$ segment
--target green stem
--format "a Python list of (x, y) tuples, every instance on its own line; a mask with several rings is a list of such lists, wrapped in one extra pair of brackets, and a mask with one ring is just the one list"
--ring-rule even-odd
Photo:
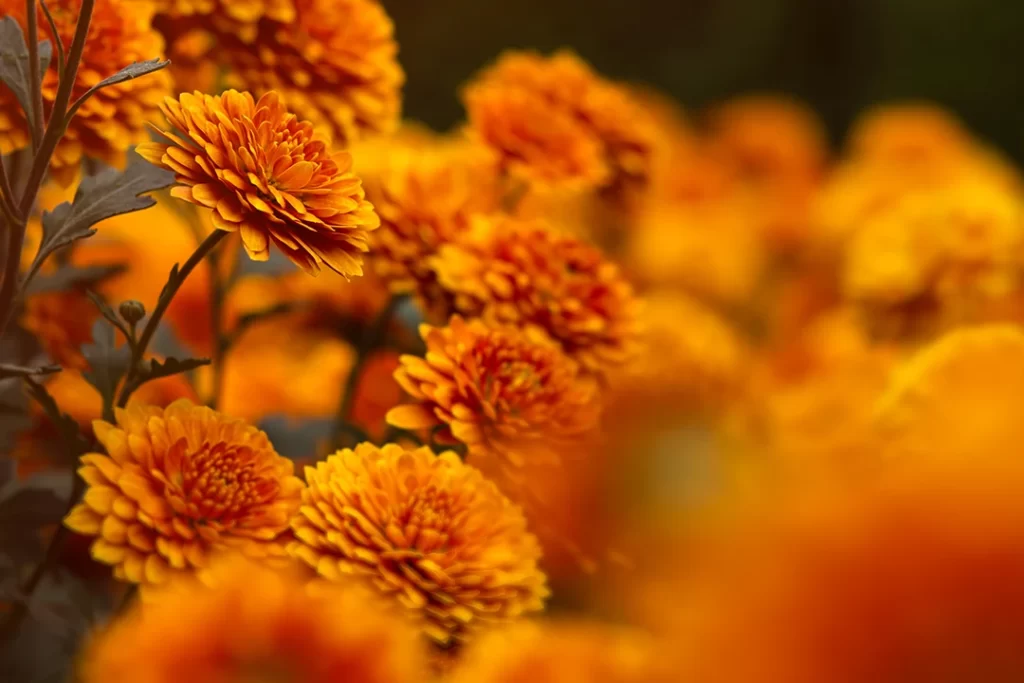
[(220, 230), (214, 230), (197, 248), (177, 273), (169, 279), (159, 298), (156, 306), (144, 329), (133, 351), (129, 371), (117, 402), (118, 407), (124, 408), (132, 394), (139, 384), (138, 368), (166, 310), (183, 283), (191, 273), (213, 250), (228, 233)]
[(356, 392), (367, 361), (374, 350), (379, 347), (386, 338), (387, 332), (395, 312), (403, 301), (405, 297), (392, 297), (373, 323), (366, 328), (358, 345), (356, 361), (348, 375), (338, 409), (330, 442), (332, 451), (342, 447), (344, 434), (351, 433), (351, 414), (354, 407)]
[(28, 37), (30, 92), (30, 111), (26, 112), (29, 117), (33, 149), (38, 149), (43, 136), (43, 103), (41, 89), (41, 66), (39, 52), (38, 20), (36, 0), (26, 0), (26, 5)]

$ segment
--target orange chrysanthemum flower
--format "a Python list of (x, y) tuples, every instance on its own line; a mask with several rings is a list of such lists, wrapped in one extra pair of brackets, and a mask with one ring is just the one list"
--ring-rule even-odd
[(270, 92), (255, 102), (251, 94), (229, 91), (220, 96), (182, 94), (178, 101), (168, 98), (161, 107), (176, 132), (160, 132), (171, 143), (148, 143), (137, 147), (140, 154), (150, 162), (175, 172), (180, 185), (171, 190), (173, 196), (212, 209), (213, 225), (220, 230), (239, 231), (247, 253), (255, 260), (266, 260), (273, 242), (289, 259), (308, 272), (316, 275), (323, 264), (347, 277), (362, 275), (362, 253), (367, 250), (368, 231), (379, 226), (379, 219), (364, 195), (360, 180), (351, 172), (352, 157), (346, 152), (330, 153), (326, 143), (314, 135), (312, 126), (287, 111), (276, 93)]
[(79, 289), (58, 292), (47, 292), (29, 296), (26, 300), (24, 312), (21, 319), (21, 325), (38, 339), (43, 349), (54, 362), (67, 369), (83, 370), (88, 364), (79, 349), (92, 340), (92, 324), (99, 316), (99, 310)]
[(349, 680), (364, 683), (410, 683), (421, 680), (427, 664), (413, 629), (381, 612), (356, 594), (336, 590), (310, 591), (302, 577), (238, 561), (212, 567), (207, 587), (196, 580), (177, 582), (170, 593), (139, 604), (92, 639), (81, 658), (80, 680), (84, 683), (106, 683), (110, 681), (133, 681), (139, 683), (172, 683), (184, 680), (206, 683), (249, 680), (284, 681), (291, 683), (338, 683)]
[(158, 14), (171, 18), (192, 17), (208, 23), (220, 31), (233, 33), (249, 43), (255, 38), (258, 22), (264, 18), (282, 22), (295, 21), (295, 0), (156, 0)]
[(644, 184), (649, 180), (658, 143), (656, 125), (627, 90), (601, 78), (582, 60), (569, 52), (561, 52), (549, 58), (526, 52), (510, 52), (466, 88), (464, 98), (472, 131), (484, 142), (501, 153), (506, 169), (527, 179), (556, 184), (570, 183), (607, 189), (621, 189), (630, 184)]
[(497, 178), (491, 155), (478, 147), (456, 143), (436, 143), (427, 145), (371, 143), (366, 151), (371, 158), (369, 164), (364, 164), (365, 155), (360, 154), (359, 171), (364, 180), (367, 196), (381, 216), (381, 228), (371, 234), (368, 260), (375, 274), (396, 294), (416, 294), (426, 310), (443, 309), (444, 297), (429, 261), (443, 245), (456, 241), (469, 232), (473, 216), (498, 209)]
[(657, 656), (652, 639), (638, 632), (587, 622), (558, 622), (549, 625), (523, 624), (490, 634), (468, 650), (454, 671), (451, 680), (455, 683), (564, 683), (577, 680), (592, 683), (648, 683), (657, 680), (658, 662), (665, 658)]
[(231, 547), (253, 557), (283, 556), (286, 550), (280, 538), (300, 503), (301, 481), (294, 476), (292, 463), (276, 453), (263, 432), (239, 420), (228, 419), (212, 410), (181, 399), (164, 409), (139, 405), (117, 412), (117, 425), (96, 421), (93, 426), (98, 441), (105, 446), (108, 455), (93, 453), (82, 456), (81, 475), (88, 485), (83, 500), (66, 516), (65, 525), (79, 533), (97, 537), (92, 544), (92, 555), (97, 560), (114, 566), (115, 578), (145, 584), (160, 584), (173, 574), (205, 567), (212, 552)]
[(217, 53), (230, 69), (229, 79), (258, 94), (276, 91), (285, 99), (291, 109), (343, 146), (369, 135), (392, 132), (399, 123), (404, 74), (398, 62), (393, 23), (380, 3), (375, 0), (294, 0), (294, 19), (261, 22), (258, 34), (250, 44), (230, 35), (217, 35)]
[(455, 315), (445, 329), (421, 325), (421, 334), (426, 344), (426, 357), (404, 356), (394, 378), (418, 403), (394, 408), (388, 413), (388, 422), (403, 429), (441, 429), (436, 436), (468, 445), (470, 458), (497, 457), (504, 466), (515, 469), (528, 457), (558, 462), (560, 444), (575, 442), (596, 427), (599, 411), (595, 382), (579, 377), (576, 364), (547, 340), (513, 328), (493, 328), (478, 320), (467, 322)]
[(638, 341), (638, 304), (631, 287), (614, 264), (606, 260), (598, 250), (573, 237), (556, 233), (540, 222), (497, 217), (479, 223), (472, 236), (463, 243), (445, 245), (431, 262), (440, 283), (452, 298), (454, 309), (470, 317), (481, 316), (497, 323), (537, 326), (561, 345), (565, 352), (589, 372), (597, 374), (627, 361), (635, 352)]
[[(133, 146), (148, 139), (145, 123), (158, 119), (158, 102), (171, 91), (171, 77), (164, 71), (98, 90), (78, 111), (57, 147), (51, 163), (51, 173), (61, 184), (68, 185), (73, 180), (83, 157), (95, 158), (114, 166), (123, 166), (128, 152)], [(155, 7), (151, 0), (98, 0), (95, 5), (72, 96), (72, 102), (95, 84), (131, 63), (162, 57), (164, 47), (162, 37), (151, 27)], [(0, 151), (7, 153), (28, 143), (26, 123), (8, 89), (0, 83)], [(82, 2), (78, 0), (51, 0), (48, 4), (65, 50), (70, 48)], [(55, 58), (44, 75), (42, 90), (45, 108), (49, 109), (55, 100), (58, 82), (57, 66)], [(0, 16), (11, 15), (25, 28), (26, 3), (19, 0), (1, 0)], [(41, 38), (55, 40), (40, 9), (39, 24)]]
[(437, 456), (429, 449), (406, 450), (392, 443), (380, 449), (363, 443), (354, 450), (343, 450), (305, 472), (309, 488), (303, 492), (303, 506), (291, 525), (298, 540), (288, 548), (326, 579), (340, 581), (350, 577), (401, 605), (425, 633), (439, 645), (465, 641), (475, 630), (542, 609), (547, 592), (544, 576), (536, 566), (541, 551), (536, 538), (527, 531), (523, 514), (474, 468), (462, 463), (452, 451)]

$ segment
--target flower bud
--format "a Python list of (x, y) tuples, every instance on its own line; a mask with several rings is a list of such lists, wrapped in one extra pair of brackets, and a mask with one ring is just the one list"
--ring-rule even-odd
[(145, 306), (140, 302), (135, 300), (128, 300), (121, 303), (119, 307), (119, 312), (122, 318), (131, 325), (135, 325), (146, 316)]

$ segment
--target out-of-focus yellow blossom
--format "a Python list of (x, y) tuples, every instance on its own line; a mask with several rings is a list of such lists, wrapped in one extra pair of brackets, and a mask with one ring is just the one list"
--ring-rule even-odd
[(1014, 681), (1024, 674), (1024, 560), (1024, 510), (1019, 502), (1024, 473), (1014, 452), (975, 452), (982, 459), (952, 471), (920, 463), (881, 483), (854, 486), (818, 484), (807, 487), (782, 486), (757, 503), (731, 511), (732, 522), (714, 526), (704, 542), (685, 547), (686, 568), (677, 567), (674, 589), (652, 593), (652, 619), (672, 642), (665, 651), (676, 662), (675, 679), (709, 683), (865, 683), (929, 683), (942, 680)]
[(452, 673), (451, 683), (565, 683), (576, 680), (592, 683), (653, 683), (664, 679), (658, 677), (659, 663), (666, 659), (659, 655), (654, 640), (639, 631), (587, 622), (556, 622), (548, 624), (522, 624), (490, 634), (469, 649)]
[(205, 683), (236, 681), (286, 681), (290, 683), (340, 683), (347, 680), (363, 683), (412, 683), (423, 679), (428, 664), (412, 630), (400, 621), (378, 611), (372, 603), (348, 590), (311, 590), (297, 571), (277, 572), (253, 564), (236, 561), (216, 564), (208, 573), (211, 588), (195, 580), (180, 580), (167, 590), (171, 592), (133, 606), (126, 615), (92, 637), (81, 660), (80, 680), (86, 683), (133, 680), (139, 683), (172, 683), (183, 680)]
[(1021, 318), (1024, 308), (1024, 198), (999, 187), (965, 183), (947, 190), (912, 194), (871, 216), (853, 236), (845, 254), (843, 280), (845, 296), (863, 310), (874, 330), (888, 336), (922, 335), (957, 325), (1001, 318)]
[(626, 89), (602, 78), (577, 56), (568, 52), (560, 52), (550, 57), (528, 52), (508, 52), (467, 87), (464, 94), (471, 130), (479, 139), (499, 152), (505, 169), (529, 181), (599, 187), (614, 194), (622, 194), (648, 184), (658, 147), (658, 129)]
[(750, 352), (737, 330), (724, 318), (692, 298), (676, 292), (660, 291), (644, 297), (641, 312), (641, 350), (635, 361), (625, 366), (612, 381), (611, 396), (617, 410), (642, 412), (669, 412), (681, 416), (692, 410), (716, 412), (738, 397), (744, 383)]
[[(113, 166), (124, 166), (128, 149), (149, 139), (144, 124), (159, 119), (158, 103), (171, 91), (171, 76), (162, 71), (101, 89), (91, 96), (79, 109), (54, 152), (50, 170), (52, 177), (66, 187), (77, 176), (82, 158), (94, 158)], [(72, 102), (83, 95), (88, 89), (132, 63), (162, 57), (164, 47), (162, 37), (151, 27), (155, 6), (151, 0), (98, 0), (94, 8), (84, 49), (72, 94)], [(15, 112), (17, 104), (5, 85), (0, 84), (0, 102), (4, 113), (0, 115), (0, 152), (7, 154), (29, 142), (24, 116)], [(40, 39), (60, 39), (67, 51), (71, 45), (82, 0), (51, 0), (48, 4), (59, 36), (54, 37), (40, 9), (38, 20)], [(56, 97), (58, 80), (55, 58), (43, 76), (42, 93), (45, 108), (51, 108)], [(13, 16), (24, 30), (26, 26), (26, 3), (19, 0), (1, 0), (0, 16)]]
[(223, 386), (219, 404), (225, 413), (255, 422), (272, 414), (293, 417), (327, 417), (335, 413), (343, 392), (342, 388), (356, 357), (351, 346), (326, 330), (307, 329), (301, 325), (302, 314), (282, 316), (254, 324), (242, 336), (223, 360)]
[(522, 513), (474, 468), (463, 463), (453, 451), (436, 455), (427, 448), (408, 450), (393, 444), (379, 448), (365, 443), (352, 450), (341, 451), (305, 472), (309, 488), (303, 493), (303, 504), (292, 525), (296, 539), (289, 551), (331, 582), (353, 582), (381, 595), (386, 603), (400, 608), (429, 638), (441, 645), (464, 642), (485, 627), (494, 627), (541, 609), (548, 593), (543, 573), (536, 566), (541, 551), (535, 537), (527, 531)]
[(990, 325), (953, 331), (920, 351), (897, 371), (878, 408), (877, 419), (880, 443), (889, 465), (907, 469), (923, 461), (946, 460), (968, 466), (980, 466), (986, 460), (1003, 453), (1014, 453), (1024, 438), (1024, 423), (1020, 419), (1019, 411), (1024, 390), (1024, 331), (1012, 325)]
[(285, 556), (282, 534), (288, 529), (290, 517), (297, 512), (303, 483), (293, 475), (293, 464), (276, 453), (264, 433), (240, 420), (230, 419), (208, 408), (181, 399), (164, 409), (151, 406), (136, 406), (117, 410), (117, 425), (97, 420), (93, 425), (97, 439), (108, 452), (82, 455), (79, 473), (88, 485), (83, 497), (64, 519), (65, 525), (78, 533), (96, 537), (90, 549), (94, 559), (113, 566), (115, 578), (135, 583), (160, 585), (175, 575), (207, 567), (211, 555), (232, 548), (254, 558)]
[(848, 468), (852, 472), (863, 466), (864, 456), (874, 450), (873, 431), (875, 405), (885, 390), (898, 356), (896, 350), (873, 344), (851, 311), (840, 311), (823, 317), (776, 349), (768, 349), (753, 371), (747, 393), (736, 406), (734, 427), (739, 427), (741, 450), (750, 450), (758, 461), (766, 457), (773, 466), (796, 472), (819, 472), (824, 468)]
[(368, 136), (393, 132), (399, 123), (404, 74), (398, 62), (393, 23), (378, 0), (293, 0), (293, 13), (286, 19), (266, 18), (251, 41), (218, 31), (212, 57), (228, 67), (227, 79), (231, 84), (259, 95), (274, 91), (282, 96), (290, 109), (304, 119), (312, 122), (319, 132), (330, 137), (337, 146), (344, 146)]
[(381, 218), (381, 227), (372, 233), (368, 261), (371, 271), (381, 279), (394, 295), (415, 294), (427, 313), (444, 315), (445, 296), (429, 263), (443, 245), (459, 241), (469, 232), (474, 215), (494, 213), (499, 207), (499, 183), (493, 155), (484, 148), (462, 141), (438, 139), (427, 142), (403, 136), (396, 141), (363, 143), (353, 152), (358, 154), (357, 170), (363, 179), (367, 194)]

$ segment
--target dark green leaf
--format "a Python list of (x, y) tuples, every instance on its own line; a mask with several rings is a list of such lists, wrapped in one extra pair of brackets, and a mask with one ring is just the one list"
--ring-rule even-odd
[[(30, 78), (29, 51), (21, 27), (13, 17), (8, 16), (0, 20), (0, 80), (8, 86), (25, 112), (29, 112), (31, 87)], [(40, 74), (45, 73), (52, 55), (52, 47), (49, 41), (41, 41), (38, 49), (41, 65)]]
[(112, 264), (110, 265), (94, 265), (81, 267), (69, 266), (63, 267), (51, 274), (36, 276), (24, 292), (29, 295), (46, 292), (65, 291), (82, 287), (91, 287), (123, 272), (126, 268), (126, 264)]
[(88, 371), (83, 372), (83, 377), (98, 390), (104, 400), (104, 405), (113, 402), (118, 385), (126, 373), (131, 361), (131, 353), (128, 345), (115, 346), (115, 329), (104, 320), (98, 320), (92, 328), (93, 344), (82, 346), (82, 352), (90, 367)]
[(140, 374), (140, 384), (146, 381), (157, 379), (187, 372), (203, 366), (209, 365), (211, 361), (206, 358), (190, 358), (186, 359), (168, 358), (162, 362), (150, 358), (144, 365), (144, 369)]
[(62, 371), (60, 365), (48, 365), (36, 367), (28, 367), (16, 365), (0, 363), (0, 379), (5, 379), (13, 377), (27, 377), (51, 374)]
[(94, 225), (110, 217), (149, 208), (157, 202), (144, 194), (170, 186), (174, 181), (174, 174), (147, 163), (131, 164), (124, 172), (108, 169), (95, 176), (83, 178), (73, 201), (60, 204), (51, 212), (43, 212), (43, 235), (39, 250), (26, 278), (30, 280), (45, 259), (53, 252), (77, 240), (86, 238), (95, 233)]
[(52, 396), (43, 385), (29, 378), (25, 381), (29, 392), (44, 411), (55, 427), (60, 438), (60, 449), (61, 459), (67, 461), (70, 465), (76, 462), (78, 457), (89, 449), (90, 443), (82, 434), (77, 421), (62, 411)]
[(28, 400), (23, 389), (22, 379), (16, 378), (11, 378), (6, 380), (0, 380), (0, 452), (9, 452), (14, 446), (18, 435), (32, 426), (32, 420), (29, 414)]
[(157, 58), (155, 59), (138, 62), (133, 63), (123, 68), (114, 75), (104, 79), (92, 88), (95, 90), (117, 84), (137, 78), (162, 69), (168, 66), (171, 62)]
[(15, 526), (21, 529), (30, 529), (37, 530), (45, 526), (59, 522), (65, 513), (67, 502), (59, 497), (51, 490), (43, 488), (31, 488), (27, 486), (19, 489), (0, 502), (0, 527), (7, 528)]
[(91, 291), (86, 291), (87, 295), (100, 311), (102, 316), (116, 328), (122, 332), (126, 339), (132, 338), (130, 332), (116, 312), (109, 306), (103, 298)]

